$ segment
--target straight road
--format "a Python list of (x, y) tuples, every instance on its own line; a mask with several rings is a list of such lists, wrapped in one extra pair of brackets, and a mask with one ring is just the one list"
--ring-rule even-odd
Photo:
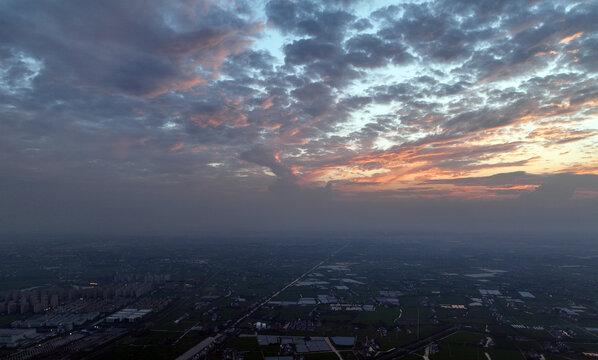
[(326, 337), (324, 338), (326, 342), (334, 353), (336, 354), (339, 359), (339, 360), (343, 360), (343, 359), (341, 355), (332, 343), (329, 337)]
[(214, 342), (215, 338), (213, 337), (208, 337), (178, 357), (177, 356), (176, 360), (185, 360), (192, 359), (196, 354), (200, 353), (203, 349), (207, 347)]
[[(274, 298), (287, 289), (292, 286), (319, 267), (328, 261), (338, 253), (348, 246), (350, 244), (346, 244), (332, 253), (326, 258), (278, 290), (273, 293), (257, 305), (241, 316), (223, 332), (219, 333), (212, 337), (208, 337), (176, 359), (177, 360), (186, 360), (194, 358), (196, 354), (202, 351), (203, 349), (208, 348), (219, 339), (229, 333), (234, 333), (236, 327), (242, 322)], [(340, 359), (340, 354), (337, 354)]]
[(431, 342), (440, 340), (453, 334), (459, 330), (459, 326), (453, 326), (429, 336), (425, 338), (405, 346), (380, 355), (374, 358), (374, 360), (386, 360), (399, 359), (411, 354), (421, 348), (421, 347), (429, 345)]

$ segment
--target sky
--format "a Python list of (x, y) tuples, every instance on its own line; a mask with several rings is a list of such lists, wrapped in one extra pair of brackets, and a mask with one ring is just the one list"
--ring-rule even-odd
[(336, 0), (207, 1), (197, 0), (58, 1), (4, 0), (0, 6), (0, 235), (189, 235), (220, 231), (339, 230), (523, 231), (598, 232), (598, 9), (596, 0), (462, 0), (380, 1)]

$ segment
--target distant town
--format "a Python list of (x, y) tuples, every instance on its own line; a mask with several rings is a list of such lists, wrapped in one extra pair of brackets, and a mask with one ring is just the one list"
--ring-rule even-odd
[(50, 240), (0, 246), (0, 356), (7, 359), (121, 359), (129, 358), (162, 359), (286, 360), (299, 359), (586, 359), (598, 356), (598, 254), (584, 238), (570, 239), (565, 248), (560, 238), (519, 237), (496, 242), (498, 235), (464, 235), (374, 234), (366, 236), (329, 234), (291, 238), (281, 235), (255, 238), (171, 239), (166, 238), (94, 240)]

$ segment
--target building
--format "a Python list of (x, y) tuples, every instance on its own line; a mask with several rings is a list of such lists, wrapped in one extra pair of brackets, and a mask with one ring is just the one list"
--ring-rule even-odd
[(17, 347), (20, 343), (29, 339), (36, 338), (37, 334), (35, 329), (0, 329), (0, 347), (7, 347), (12, 348)]

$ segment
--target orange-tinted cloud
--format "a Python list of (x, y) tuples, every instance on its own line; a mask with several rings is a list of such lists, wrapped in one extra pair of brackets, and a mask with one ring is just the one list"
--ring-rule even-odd
[[(425, 138), (417, 142), (393, 147), (383, 151), (366, 151), (352, 152), (345, 146), (332, 145), (325, 148), (328, 155), (313, 158), (304, 157), (300, 163), (300, 184), (333, 182), (338, 190), (351, 192), (356, 191), (381, 191), (401, 188), (408, 184), (411, 188), (410, 197), (421, 187), (417, 182), (443, 178), (454, 179), (478, 174), (499, 173), (509, 171), (508, 169), (528, 169), (554, 166), (548, 171), (557, 171), (559, 166), (552, 158), (539, 153), (530, 152), (531, 147), (541, 150), (556, 145), (570, 144), (589, 139), (598, 134), (592, 129), (575, 129), (567, 117), (576, 114), (580, 111), (594, 105), (594, 100), (586, 100), (582, 103), (573, 104), (568, 99), (563, 103), (524, 112), (511, 121), (499, 126), (474, 131), (455, 136)], [(461, 196), (466, 198), (501, 197), (516, 197), (522, 192), (535, 190), (539, 184), (527, 184), (519, 186), (489, 186), (481, 184), (473, 186), (460, 187), (459, 191), (446, 191), (451, 196)], [(568, 170), (577, 173), (585, 172), (590, 173), (594, 171), (588, 163)], [(299, 129), (294, 129), (289, 135), (298, 135)], [(337, 156), (341, 150), (346, 154), (353, 154), (349, 156)], [(405, 195), (405, 192), (395, 192), (393, 196)]]
[(559, 43), (561, 44), (563, 43), (567, 43), (580, 37), (585, 33), (583, 32), (578, 32), (574, 34), (573, 34), (562, 39), (561, 39)]
[(183, 148), (185, 144), (183, 142), (179, 142), (169, 148), (169, 151), (172, 152), (177, 152)]
[(262, 103), (262, 108), (264, 109), (268, 109), (272, 107), (274, 104), (273, 102), (274, 96), (272, 96), (268, 98)]
[(250, 125), (247, 122), (247, 116), (243, 110), (242, 103), (242, 99), (225, 99), (225, 103), (218, 106), (202, 109), (190, 116), (190, 120), (200, 127), (217, 127), (226, 125), (232, 127), (246, 127)]

